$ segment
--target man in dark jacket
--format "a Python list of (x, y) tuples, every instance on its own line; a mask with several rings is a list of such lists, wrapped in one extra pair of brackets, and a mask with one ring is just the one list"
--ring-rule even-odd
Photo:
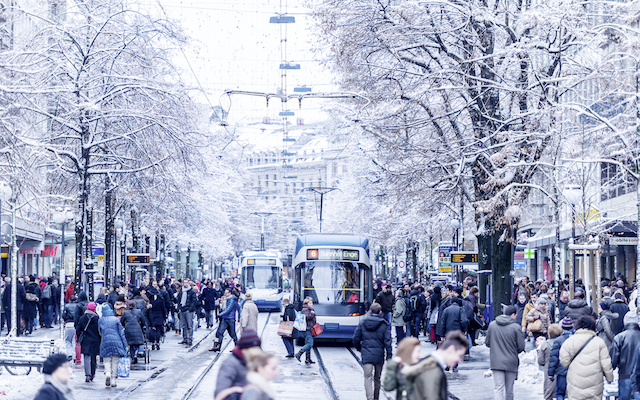
[[(618, 368), (619, 379), (618, 400), (629, 400), (631, 397), (631, 379), (632, 368), (636, 351), (640, 345), (640, 328), (638, 324), (638, 316), (634, 313), (627, 312), (624, 318), (624, 331), (615, 336), (610, 350), (612, 366), (614, 368)], [(623, 320), (620, 316), (617, 320)]]
[(439, 321), (442, 320), (442, 324), (438, 325), (437, 334), (443, 338), (448, 332), (458, 330), (466, 333), (468, 329), (468, 322), (465, 310), (462, 304), (462, 300), (458, 297), (453, 297), (450, 304), (439, 317)]
[(439, 307), (438, 314), (438, 319), (436, 323), (436, 335), (440, 337), (444, 336), (443, 332), (445, 332), (444, 325), (444, 320), (442, 317), (445, 311), (453, 302), (453, 298), (459, 297), (458, 291), (451, 287), (447, 287), (445, 291), (446, 293), (446, 298), (444, 294)]
[(485, 342), (486, 346), (490, 348), (490, 368), (493, 372), (494, 384), (494, 399), (514, 400), (513, 386), (518, 372), (519, 361), (518, 354), (524, 351), (525, 347), (524, 337), (521, 333), (521, 327), (515, 322), (517, 311), (515, 306), (507, 306), (504, 311), (504, 315), (498, 316), (495, 321), (492, 321), (489, 326)]
[(565, 310), (569, 302), (569, 292), (565, 290), (560, 294), (559, 301), (559, 318), (564, 318), (564, 316)]
[(391, 336), (388, 322), (381, 315), (382, 311), (380, 303), (373, 303), (370, 308), (370, 316), (361, 321), (356, 329), (352, 340), (355, 348), (362, 353), (362, 361), (364, 373), (364, 377), (365, 391), (367, 400), (379, 400), (381, 372), (385, 361), (392, 358)]
[(182, 331), (183, 339), (184, 340), (178, 344), (185, 344), (191, 347), (193, 338), (193, 316), (197, 306), (197, 297), (194, 290), (192, 288), (189, 279), (183, 279), (183, 285), (178, 301), (178, 310), (180, 313), (180, 322)]
[(77, 329), (78, 327), (78, 323), (80, 319), (86, 310), (86, 307), (89, 302), (86, 293), (83, 291), (81, 291), (78, 296), (77, 307), (75, 313), (74, 325)]
[(566, 383), (567, 369), (560, 363), (559, 358), (560, 349), (564, 343), (574, 332), (574, 325), (572, 320), (569, 316), (562, 319), (561, 324), (563, 331), (562, 335), (556, 338), (550, 351), (550, 354), (548, 370), (548, 376), (556, 380), (556, 400), (563, 400), (566, 395)]
[(375, 300), (376, 303), (380, 304), (382, 311), (384, 319), (389, 323), (389, 329), (391, 329), (390, 323), (391, 323), (392, 314), (394, 301), (394, 296), (392, 292), (392, 288), (391, 285), (386, 285), (383, 291), (379, 293)]
[(35, 400), (64, 400), (74, 398), (68, 385), (68, 383), (71, 377), (72, 369), (64, 354), (53, 354), (46, 359), (42, 367), (42, 371), (44, 375), (44, 384), (39, 390), (34, 399)]
[(615, 323), (612, 327), (614, 335), (617, 335), (623, 331), (623, 329), (626, 329), (626, 323), (624, 323), (624, 316), (629, 312), (629, 308), (625, 302), (622, 293), (616, 293), (614, 296), (614, 302), (610, 305), (609, 310), (613, 313), (617, 313), (618, 317)]
[(115, 309), (115, 303), (117, 300), (119, 293), (120, 285), (116, 282), (112, 287), (112, 291), (110, 292), (108, 296), (107, 301), (111, 306), (112, 309)]
[(584, 299), (584, 292), (580, 290), (575, 292), (574, 299), (570, 301), (564, 311), (564, 316), (571, 317), (574, 322), (575, 323), (581, 316), (586, 315), (592, 316), (595, 320), (598, 318), (597, 314), (591, 309)]
[(418, 338), (422, 326), (422, 322), (427, 305), (427, 302), (423, 292), (424, 288), (420, 287), (411, 291), (410, 302), (412, 314), (412, 330), (411, 335)]
[[(16, 287), (17, 297), (16, 307), (17, 311), (17, 330), (16, 335), (19, 336), (23, 333), (19, 322), (22, 318), (24, 308), (24, 304), (26, 301), (26, 292), (24, 287), (19, 281)], [(5, 279), (5, 289), (3, 293), (2, 304), (5, 310), (5, 314), (7, 321), (7, 325), (9, 333), (12, 329), (11, 322), (11, 278), (7, 277)]]
[(201, 297), (204, 304), (203, 308), (204, 308), (207, 327), (208, 328), (212, 327), (214, 320), (213, 315), (215, 308), (215, 303), (217, 296), (216, 290), (214, 289), (211, 281), (208, 281), (206, 287), (202, 291)]

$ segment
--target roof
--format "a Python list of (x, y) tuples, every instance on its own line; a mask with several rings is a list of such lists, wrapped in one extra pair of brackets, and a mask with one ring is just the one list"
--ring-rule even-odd
[(347, 234), (323, 234), (319, 233), (317, 234), (311, 234), (299, 237), (297, 240), (295, 254), (297, 255), (302, 248), (306, 246), (317, 246), (328, 245), (343, 246), (360, 247), (364, 249), (369, 256), (369, 242), (368, 238)]

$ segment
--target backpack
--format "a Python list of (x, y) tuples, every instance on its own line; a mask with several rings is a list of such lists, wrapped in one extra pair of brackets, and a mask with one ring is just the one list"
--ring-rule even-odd
[(406, 322), (408, 322), (412, 320), (412, 308), (410, 302), (408, 304), (405, 300), (406, 306), (405, 311), (403, 316), (403, 320)]
[(413, 312), (417, 312), (419, 308), (420, 302), (419, 295), (413, 295), (410, 300), (411, 306), (411, 308)]
[(48, 284), (43, 288), (42, 293), (42, 298), (45, 299), (50, 299), (51, 297), (51, 285)]

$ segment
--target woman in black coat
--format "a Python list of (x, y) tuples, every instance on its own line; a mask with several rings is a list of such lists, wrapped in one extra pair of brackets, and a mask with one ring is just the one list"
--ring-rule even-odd
[(127, 304), (128, 309), (124, 311), (121, 321), (125, 331), (125, 336), (130, 349), (130, 353), (133, 364), (137, 363), (137, 357), (136, 359), (137, 350), (145, 341), (144, 329), (146, 328), (147, 324), (146, 318), (139, 309), (136, 308), (136, 302), (128, 299)]
[[(25, 334), (32, 334), (34, 322), (35, 316), (36, 318), (38, 301), (33, 301), (25, 300), (23, 308), (23, 317), (25, 321)], [(41, 296), (41, 292), (39, 286), (34, 282), (25, 285), (25, 292), (32, 295), (37, 297), (39, 301)]]
[(147, 311), (147, 318), (150, 326), (149, 335), (149, 339), (152, 343), (152, 350), (160, 350), (160, 342), (163, 332), (164, 321), (166, 320), (167, 314), (166, 304), (163, 297), (157, 287), (157, 283), (153, 282), (153, 285), (147, 293), (151, 307)]
[(84, 360), (83, 360), (86, 378), (86, 382), (92, 381), (95, 375), (97, 364), (97, 357), (100, 352), (101, 337), (99, 332), (98, 325), (99, 315), (95, 312), (96, 304), (92, 302), (87, 304), (87, 309), (79, 319), (76, 328), (76, 334), (80, 345)]

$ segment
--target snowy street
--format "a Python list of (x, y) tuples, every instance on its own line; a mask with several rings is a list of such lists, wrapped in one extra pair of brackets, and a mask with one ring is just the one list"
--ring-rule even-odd
[[(182, 337), (169, 331), (160, 351), (151, 351), (151, 364), (145, 365), (140, 358), (140, 364), (132, 365), (130, 378), (118, 378), (118, 388), (105, 388), (101, 365), (93, 382), (85, 383), (82, 367), (75, 365), (71, 386), (77, 399), (93, 399), (108, 400), (136, 398), (203, 400), (212, 398), (218, 371), (224, 367), (226, 358), (230, 356), (231, 345), (220, 354), (208, 351), (216, 330), (201, 328), (194, 333), (194, 346), (190, 348), (178, 344)], [(307, 398), (334, 400), (364, 400), (363, 374), (356, 351), (340, 345), (320, 345), (316, 347), (323, 362), (308, 366), (293, 359), (284, 358), (285, 350), (277, 331), (278, 318), (277, 314), (261, 313), (259, 317), (259, 326), (265, 328), (262, 336), (263, 350), (277, 354), (280, 360), (279, 377), (274, 383), (279, 399), (288, 400)], [(471, 360), (460, 364), (458, 373), (447, 372), (450, 393), (460, 399), (488, 400), (493, 399), (493, 379), (484, 377), (484, 373), (488, 368), (488, 357), (489, 349), (484, 346), (476, 346), (471, 351)], [(28, 400), (33, 397), (43, 382), (42, 375), (34, 370), (29, 376), (13, 376), (4, 371), (0, 375), (0, 399)], [(514, 389), (520, 400), (539, 399), (542, 393), (542, 373), (532, 357), (527, 357), (528, 364), (521, 365), (518, 379)], [(38, 330), (35, 336), (57, 337), (58, 329), (48, 330)], [(422, 356), (428, 355), (436, 347), (423, 341)], [(395, 393), (386, 393), (386, 398), (395, 400)], [(311, 357), (316, 361), (317, 353), (313, 352)], [(222, 347), (229, 343), (228, 336)]]

